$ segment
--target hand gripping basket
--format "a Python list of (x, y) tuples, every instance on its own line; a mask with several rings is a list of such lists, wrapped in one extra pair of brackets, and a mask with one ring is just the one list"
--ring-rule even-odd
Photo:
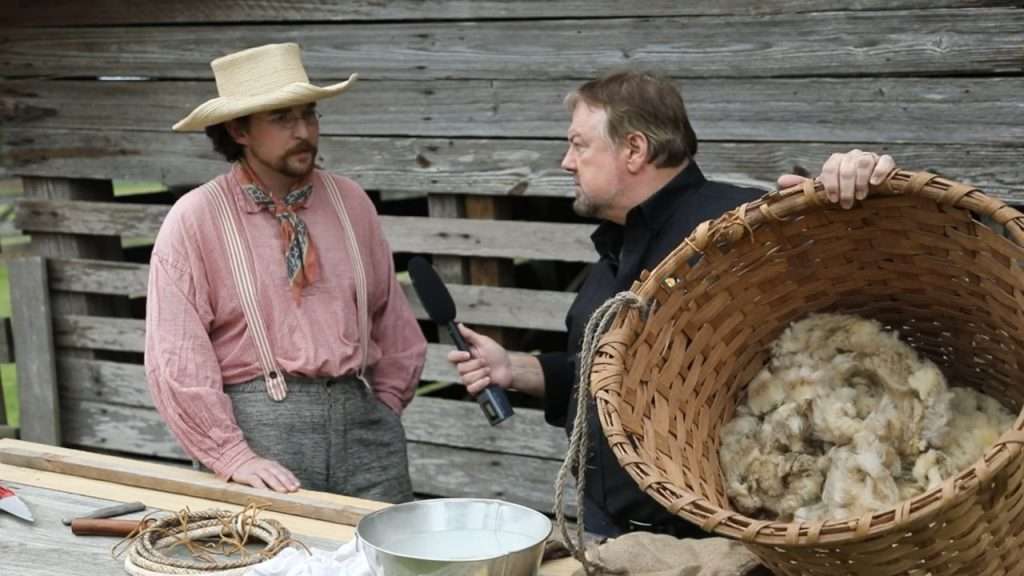
[[(852, 209), (843, 210), (826, 202), (822, 188), (811, 183), (771, 194), (703, 225), (631, 289), (647, 309), (621, 308), (598, 344), (589, 376), (601, 424), (620, 463), (644, 490), (670, 511), (712, 532), (745, 542), (775, 574), (836, 576), (840, 574), (896, 575), (1024, 574), (1024, 415), (973, 465), (939, 487), (887, 510), (838, 521), (798, 523), (757, 521), (730, 508), (718, 459), (719, 429), (730, 420), (746, 386), (768, 360), (768, 346), (790, 322), (814, 311), (846, 312), (878, 319), (941, 367), (951, 384), (978, 388), (1018, 412), (1024, 401), (1024, 215), (974, 188), (926, 173), (897, 170)], [(1011, 241), (977, 220), (982, 215), (1004, 227)]]

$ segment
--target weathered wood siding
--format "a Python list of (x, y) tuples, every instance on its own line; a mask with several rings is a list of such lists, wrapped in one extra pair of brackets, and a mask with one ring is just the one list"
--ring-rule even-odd
[[(168, 208), (147, 198), (113, 198), (106, 181), (113, 179), (156, 180), (177, 188), (193, 186), (225, 170), (203, 135), (171, 133), (169, 126), (215, 92), (208, 61), (226, 53), (265, 42), (298, 41), (313, 81), (326, 84), (358, 71), (363, 78), (353, 91), (323, 104), (321, 151), (326, 168), (352, 176), (372, 192), (429, 195), (422, 215), (384, 215), (384, 231), (397, 254), (430, 253), (449, 280), (462, 321), (508, 331), (562, 332), (573, 284), (522, 287), (509, 272), (517, 262), (538, 261), (576, 268), (595, 259), (588, 237), (593, 225), (560, 215), (573, 192), (572, 180), (559, 168), (567, 120), (561, 97), (580, 82), (615, 68), (649, 68), (677, 79), (701, 142), (698, 161), (710, 177), (767, 187), (796, 164), (815, 170), (831, 152), (857, 147), (892, 153), (903, 167), (936, 171), (1009, 201), (1024, 202), (1024, 12), (1017, 1), (895, 0), (666, 1), (422, 0), (326, 2), (168, 0), (164, 2), (62, 1), (13, 3), (0, 20), (0, 174), (25, 176), (28, 199), (19, 206), (18, 226), (32, 234), (50, 283), (62, 434), (65, 443), (173, 458), (183, 456), (152, 408), (139, 362), (144, 328), (135, 303), (145, 295), (147, 265), (123, 261), (116, 238), (153, 238)], [(524, 408), (507, 426), (489, 428), (473, 403), (421, 397), (406, 414), (413, 477), (420, 492), (445, 495), (488, 494), (550, 509), (551, 484), (566, 443), (560, 432), (544, 425), (540, 412)], [(455, 378), (444, 357), (450, 345), (433, 342), (423, 378), (443, 381)], [(406, 283), (418, 318), (426, 315)]]
[[(223, 168), (200, 138), (169, 134), (167, 129), (196, 103), (214, 94), (208, 61), (230, 51), (268, 41), (300, 41), (311, 76), (324, 83), (360, 71), (364, 85), (325, 105), (324, 150), (328, 167), (353, 174), (369, 188), (481, 194), (571, 195), (571, 187), (557, 166), (565, 124), (560, 95), (580, 81), (615, 67), (650, 68), (678, 77), (705, 149), (700, 160), (711, 175), (767, 183), (794, 163), (816, 166), (827, 151), (855, 146), (892, 150), (910, 167), (936, 169), (1008, 197), (1020, 185), (1020, 171), (1005, 168), (1021, 142), (1024, 53), (1024, 15), (1016, 2), (651, 2), (629, 9), (612, 2), (449, 2), (347, 3), (227, 2), (212, 9), (187, 0), (128, 12), (109, 0), (83, 8), (70, 1), (62, 9), (24, 2), (2, 33), (4, 135), (0, 155), (11, 173), (56, 176), (154, 178), (182, 185), (210, 177)], [(103, 82), (74, 80), (101, 76), (152, 80)]]

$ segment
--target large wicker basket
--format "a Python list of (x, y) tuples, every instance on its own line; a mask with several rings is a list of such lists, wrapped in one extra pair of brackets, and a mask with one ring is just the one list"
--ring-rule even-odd
[[(719, 429), (730, 420), (749, 380), (767, 363), (769, 345), (789, 322), (815, 311), (849, 312), (879, 320), (940, 366), (952, 384), (975, 387), (1020, 411), (1024, 398), (1024, 215), (974, 188), (927, 174), (897, 170), (850, 211), (826, 203), (821, 187), (811, 184), (772, 194), (702, 226), (631, 290), (649, 307), (645, 315), (635, 308), (620, 311), (599, 345), (590, 376), (600, 420), (618, 460), (640, 486), (666, 508), (716, 534), (743, 540), (776, 574), (836, 576), (840, 574), (896, 575), (1024, 574), (1024, 415), (971, 467), (938, 487), (891, 509), (839, 521), (804, 523), (768, 522), (747, 517), (730, 507), (718, 461)], [(976, 219), (981, 215), (1004, 227), (1011, 241)]]

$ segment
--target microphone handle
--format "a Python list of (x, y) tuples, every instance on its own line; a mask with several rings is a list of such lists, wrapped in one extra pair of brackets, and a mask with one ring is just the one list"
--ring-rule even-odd
[(449, 321), (446, 326), (449, 335), (455, 344), (458, 350), (463, 351), (469, 351), (469, 348), (457, 326), (454, 321)]
[[(496, 425), (515, 414), (508, 399), (506, 391), (497, 385), (491, 384), (476, 396), (477, 401), (491, 425)], [(448, 332), (457, 348), (462, 351), (470, 351), (468, 346), (453, 320), (447, 323)]]

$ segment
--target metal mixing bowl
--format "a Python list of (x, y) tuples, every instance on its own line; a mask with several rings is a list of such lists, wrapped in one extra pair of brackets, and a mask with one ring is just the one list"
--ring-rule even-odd
[(498, 500), (482, 499), (436, 499), (399, 504), (370, 513), (361, 519), (355, 531), (359, 547), (375, 576), (533, 576), (538, 573), (545, 542), (551, 531), (551, 522), (546, 516), (532, 509)]

